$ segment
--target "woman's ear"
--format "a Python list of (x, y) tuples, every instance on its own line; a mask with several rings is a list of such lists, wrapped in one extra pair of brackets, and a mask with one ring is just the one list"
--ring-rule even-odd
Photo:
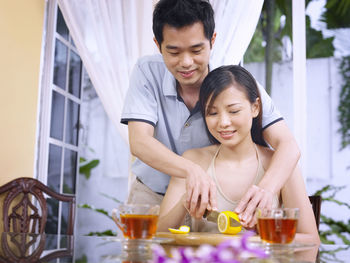
[(253, 118), (257, 117), (260, 111), (260, 98), (256, 98), (255, 102), (251, 105), (251, 107)]

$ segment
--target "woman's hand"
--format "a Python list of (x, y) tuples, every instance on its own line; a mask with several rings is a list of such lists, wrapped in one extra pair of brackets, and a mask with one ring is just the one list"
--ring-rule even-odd
[(256, 208), (266, 208), (271, 209), (273, 203), (273, 199), (274, 195), (273, 193), (260, 187), (256, 185), (252, 185), (247, 192), (242, 198), (240, 202), (236, 208), (235, 211), (239, 216), (241, 222), (243, 227), (249, 228), (253, 228), (256, 223), (256, 219), (255, 214)]

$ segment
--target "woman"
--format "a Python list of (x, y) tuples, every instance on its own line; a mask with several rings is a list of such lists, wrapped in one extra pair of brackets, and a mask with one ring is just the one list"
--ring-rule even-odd
[[(234, 210), (240, 199), (252, 184), (257, 184), (261, 179), (272, 158), (273, 152), (266, 144), (263, 138), (261, 120), (262, 112), (261, 101), (257, 85), (252, 75), (246, 70), (239, 66), (224, 66), (211, 71), (202, 84), (199, 101), (208, 133), (213, 145), (207, 147), (186, 151), (183, 156), (196, 163), (206, 170), (217, 184), (218, 211)], [(314, 217), (307, 194), (302, 176), (299, 169), (295, 169), (278, 196), (275, 196), (274, 206), (277, 207), (283, 203), (283, 207), (296, 207), (300, 208), (300, 214), (296, 239), (308, 240), (319, 243), (319, 239)], [(158, 231), (166, 231), (168, 227), (176, 228), (183, 224), (188, 213), (184, 203), (182, 199), (186, 192), (186, 185), (184, 179), (172, 177), (161, 207), (158, 227)], [(203, 231), (216, 232), (217, 228), (216, 224), (208, 222), (204, 219), (194, 216), (191, 220), (192, 231)], [(241, 220), (242, 225), (246, 227), (253, 227), (255, 222), (245, 222)]]

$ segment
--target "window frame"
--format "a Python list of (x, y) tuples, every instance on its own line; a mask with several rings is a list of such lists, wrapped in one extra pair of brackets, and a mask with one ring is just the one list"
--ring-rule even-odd
[[(83, 82), (85, 71), (81, 60), (80, 83), (80, 94), (79, 98), (69, 92), (70, 64), (71, 51), (74, 51), (81, 59), (77, 50), (73, 43), (69, 34), (67, 40), (57, 32), (58, 8), (57, 0), (46, 1), (44, 20), (43, 36), (41, 56), (41, 72), (39, 88), (38, 116), (37, 120), (38, 128), (36, 139), (35, 167), (34, 172), (35, 178), (47, 185), (49, 172), (49, 151), (50, 143), (60, 147), (62, 152), (60, 167), (60, 187), (59, 192), (63, 194), (63, 189), (65, 169), (65, 156), (66, 150), (70, 150), (76, 153), (75, 191), (72, 195), (77, 196), (77, 188), (79, 181), (80, 139), (81, 135), (80, 122), (81, 107), (83, 103)], [(53, 91), (64, 96), (65, 100), (64, 106), (63, 125), (63, 136), (62, 141), (54, 138), (50, 137), (52, 106), (52, 97)], [(56, 40), (61, 41), (67, 48), (66, 73), (66, 79), (65, 88), (63, 89), (54, 84), (55, 50)], [(67, 110), (69, 99), (78, 105), (78, 118), (77, 145), (73, 145), (66, 141)], [(58, 234), (61, 234), (62, 203), (59, 201), (58, 216)]]

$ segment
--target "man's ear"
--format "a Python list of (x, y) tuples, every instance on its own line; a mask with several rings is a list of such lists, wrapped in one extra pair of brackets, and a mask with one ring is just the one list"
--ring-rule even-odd
[(218, 33), (214, 32), (212, 37), (210, 41), (210, 45), (211, 49), (214, 44), (216, 39), (216, 34)]
[(158, 42), (155, 37), (153, 37), (153, 41), (154, 41), (157, 47), (160, 52), (161, 54), (162, 52), (161, 51), (161, 47), (159, 43)]
[(260, 99), (258, 98), (256, 98), (256, 100), (251, 106), (251, 107), (253, 118), (257, 117), (260, 111)]

